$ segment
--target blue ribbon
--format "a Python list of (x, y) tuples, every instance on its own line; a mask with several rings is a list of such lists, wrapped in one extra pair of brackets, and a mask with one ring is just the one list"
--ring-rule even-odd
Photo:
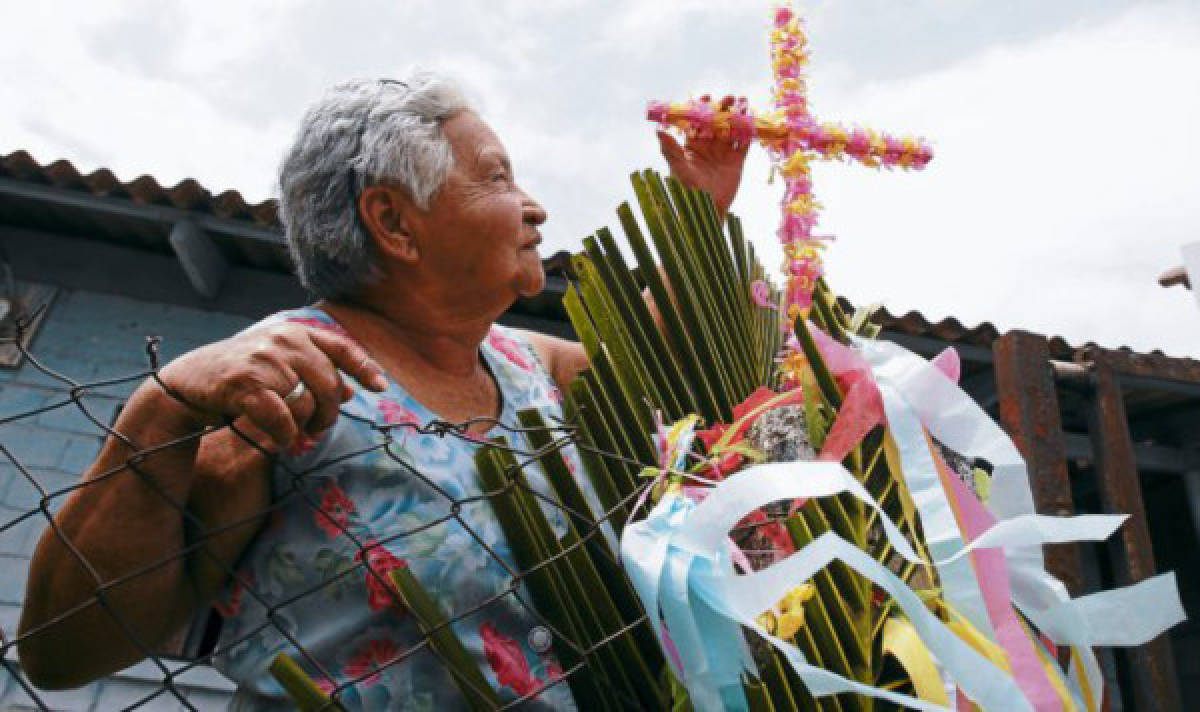
[(680, 657), (681, 667), (668, 655), (676, 676), (688, 687), (693, 707), (698, 710), (718, 710), (749, 711), (741, 682), (742, 672), (755, 670), (739, 625), (713, 609), (697, 590), (703, 575), (714, 573), (725, 558), (720, 551), (699, 552), (680, 546), (675, 537), (695, 507), (692, 501), (676, 493), (667, 493), (645, 520), (629, 527), (622, 541), (622, 556), (631, 580), (649, 615), (654, 632), (664, 650), (670, 649), (664, 638), (664, 624), (670, 632), (670, 640)]
[[(780, 651), (814, 696), (848, 692), (886, 699), (914, 709), (943, 710), (942, 706), (866, 685), (809, 664), (797, 647), (770, 634), (756, 622), (756, 616), (837, 558), (891, 595), (945, 671), (969, 697), (987, 709), (1026, 710), (1030, 706), (1013, 679), (952, 633), (899, 578), (864, 552), (830, 531), (768, 569), (740, 576), (734, 570), (728, 533), (745, 515), (770, 502), (819, 497), (848, 492), (878, 513), (878, 520), (895, 551), (909, 561), (920, 561), (907, 541), (858, 480), (837, 463), (797, 462), (760, 465), (745, 469), (717, 484), (700, 504), (676, 492), (667, 492), (644, 520), (627, 525), (621, 538), (621, 558), (664, 651), (668, 632), (680, 659), (668, 659), (698, 712), (722, 710), (749, 711), (741, 680), (756, 671), (740, 628), (752, 628)], [(942, 530), (929, 537), (935, 565), (943, 577), (956, 582), (955, 572), (971, 574), (965, 555), (974, 548), (999, 547), (1006, 552), (1016, 603), (1042, 630), (1054, 633), (1056, 640), (1081, 646), (1082, 670), (1072, 668), (1072, 686), (1077, 693), (1079, 676), (1099, 690), (1100, 671), (1087, 647), (1090, 641), (1134, 646), (1184, 618), (1172, 577), (1162, 576), (1137, 586), (1071, 600), (1041, 565), (1040, 544), (1053, 541), (1104, 540), (1120, 523), (1122, 517), (1047, 517), (1034, 513), (1023, 462), (1003, 433), (953, 384), (918, 357), (890, 344), (860, 343), (883, 394), (888, 417), (923, 524)], [(968, 544), (944, 521), (948, 512), (921, 430), (922, 425), (953, 449), (985, 456), (996, 467), (990, 506), (1000, 521)], [(1113, 626), (1113, 614), (1123, 608), (1162, 611), (1146, 623)], [(969, 601), (976, 581), (957, 579), (958, 601)]]

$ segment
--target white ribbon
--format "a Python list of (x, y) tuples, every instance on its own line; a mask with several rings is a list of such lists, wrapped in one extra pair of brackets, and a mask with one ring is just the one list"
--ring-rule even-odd
[[(1071, 670), (1073, 693), (1079, 696), (1078, 674), (1083, 673), (1098, 700), (1102, 694), (1103, 680), (1089, 641), (1105, 639), (1109, 645), (1138, 645), (1186, 618), (1171, 574), (1152, 578), (1153, 585), (1139, 585), (1093, 594), (1086, 608), (1071, 600), (1065, 586), (1045, 570), (1040, 542), (1013, 540), (1003, 545), (1015, 605), (1057, 643), (1079, 646), (1085, 670)], [(922, 358), (893, 343), (855, 338), (854, 343), (870, 366), (873, 375), (882, 392), (890, 424), (893, 412), (911, 408), (921, 423), (938, 440), (955, 451), (986, 459), (993, 467), (991, 493), (985, 505), (1001, 524), (1034, 514), (1035, 508), (1025, 463), (1007, 435), (965, 392)], [(1155, 615), (1142, 618), (1118, 629), (1111, 626), (1112, 620), (1093, 616), (1093, 611), (1115, 611), (1119, 605), (1138, 605), (1137, 610), (1155, 610)], [(948, 590), (958, 583), (943, 581), (947, 597), (971, 598), (978, 590)], [(936, 538), (949, 536), (945, 531), (932, 533), (922, 511), (922, 525), (927, 535)], [(939, 494), (923, 489), (926, 497), (936, 498)], [(944, 518), (932, 520), (944, 527)]]
[[(773, 637), (757, 624), (755, 617), (836, 558), (889, 592), (912, 622), (926, 645), (968, 695), (987, 709), (1030, 709), (1016, 683), (942, 624), (897, 576), (863, 552), (831, 532), (763, 571), (737, 576), (724, 543), (730, 529), (747, 514), (768, 503), (849, 493), (877, 512), (886, 537), (898, 554), (910, 561), (920, 561), (903, 535), (859, 482), (838, 463), (796, 462), (752, 466), (723, 481), (698, 505), (674, 494), (663, 498), (647, 519), (627, 526), (622, 543), (622, 558), (658, 634), (664, 620), (685, 664), (678, 672), (690, 691), (694, 683), (713, 674), (702, 633), (689, 610), (700, 600), (716, 611), (756, 631), (779, 648), (814, 695), (850, 692), (874, 696), (922, 709), (941, 709), (936, 705), (871, 687), (808, 664), (796, 646)], [(1029, 515), (995, 526), (947, 558), (955, 561), (975, 549), (1084, 539), (1103, 540), (1124, 520), (1118, 516), (1092, 516), (1065, 518)], [(700, 709), (720, 709), (724, 703), (714, 687), (700, 684), (692, 701)], [(707, 564), (700, 569), (691, 569), (698, 559)]]
[[(756, 617), (836, 558), (889, 593), (909, 618), (929, 650), (968, 697), (988, 709), (1023, 710), (1031, 707), (1014, 680), (950, 631), (897, 576), (863, 552), (830, 531), (768, 569), (738, 576), (726, 544), (729, 530), (744, 517), (767, 503), (848, 493), (878, 512), (884, 534), (898, 554), (910, 561), (920, 561), (906, 539), (857, 480), (838, 463), (798, 462), (759, 465), (740, 471), (715, 487), (700, 504), (668, 493), (644, 520), (626, 526), (621, 543), (621, 557), (661, 644), (664, 622), (682, 658), (682, 669), (672, 663), (698, 709), (744, 708), (745, 700), (729, 696), (730, 681), (752, 666), (739, 634), (735, 651), (705, 644), (705, 640), (727, 640), (729, 629), (714, 621), (714, 613), (756, 631), (780, 649), (814, 696), (849, 692), (877, 697), (918, 709), (943, 709), (923, 701), (866, 685), (809, 664), (795, 646), (772, 636), (757, 624)], [(1051, 517), (1036, 514), (1023, 461), (1007, 437), (971, 399), (924, 360), (890, 343), (858, 341), (884, 396), (885, 408), (902, 453), (928, 452), (916, 420), (952, 450), (986, 458), (994, 467), (989, 508), (998, 523), (964, 545), (931, 462), (904, 462), (904, 474), (929, 542), (938, 570), (953, 570), (972, 549), (1001, 548), (1005, 551), (1015, 603), (1044, 632), (1058, 642), (1079, 646), (1083, 671), (1072, 665), (1069, 681), (1078, 700), (1082, 676), (1099, 698), (1102, 678), (1089, 645), (1139, 645), (1184, 618), (1172, 575), (1158, 576), (1137, 585), (1071, 600), (1061, 583), (1044, 571), (1040, 546), (1045, 543), (1105, 539), (1126, 519), (1122, 516)], [(973, 576), (964, 596), (960, 576), (951, 577), (960, 599), (979, 594)], [(1113, 616), (1119, 610), (1138, 610), (1139, 616)]]

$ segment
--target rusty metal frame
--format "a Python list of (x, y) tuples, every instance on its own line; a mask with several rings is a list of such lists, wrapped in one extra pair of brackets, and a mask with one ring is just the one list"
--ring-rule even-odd
[[(1097, 350), (1091, 353), (1093, 392), (1089, 417), (1089, 431), (1096, 459), (1095, 469), (1101, 506), (1108, 513), (1126, 513), (1131, 516), (1106, 546), (1117, 584), (1124, 585), (1136, 583), (1156, 574), (1155, 561), (1121, 386), (1122, 366), (1129, 362), (1119, 354)], [(1168, 634), (1164, 633), (1148, 643), (1128, 651), (1133, 695), (1138, 710), (1181, 710), (1182, 703), (1178, 680)]]
[[(1101, 506), (1106, 512), (1130, 514), (1130, 519), (1106, 546), (1117, 584), (1130, 585), (1157, 573), (1137, 466), (1136, 451), (1131, 438), (1122, 389), (1122, 380), (1171, 384), (1188, 389), (1200, 386), (1200, 362), (1092, 348), (1077, 353), (1075, 365), (1051, 361), (1048, 341), (1043, 336), (1015, 330), (998, 338), (993, 345), (993, 361), (1000, 421), (1027, 462), (1036, 508), (1042, 513), (1069, 515), (1075, 510), (1067, 467), (1067, 437), (1063, 431), (1058, 394), (1060, 387), (1085, 392), (1089, 403), (1089, 433)], [(1132, 698), (1137, 710), (1181, 710), (1179, 683), (1167, 633), (1128, 652)], [(1046, 546), (1047, 570), (1064, 581), (1072, 595), (1083, 595), (1082, 560), (1078, 545)]]
[[(1054, 376), (1046, 338), (1023, 331), (1012, 331), (998, 338), (993, 345), (999, 420), (1026, 461), (1036, 508), (1040, 513), (1068, 516), (1075, 512), (1067, 467), (1066, 448)], [(1058, 544), (1045, 546), (1047, 570), (1063, 581), (1072, 596), (1084, 593), (1081, 555), (1077, 544)]]

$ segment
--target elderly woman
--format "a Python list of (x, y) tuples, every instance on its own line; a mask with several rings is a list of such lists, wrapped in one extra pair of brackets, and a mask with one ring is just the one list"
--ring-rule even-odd
[[(526, 407), (559, 418), (558, 392), (587, 362), (579, 345), (494, 324), (518, 297), (537, 294), (545, 282), (538, 251), (546, 211), (519, 187), (505, 147), (451, 81), (435, 73), (417, 72), (403, 80), (356, 81), (337, 86), (309, 110), (282, 167), (280, 213), (300, 279), (320, 299), (311, 306), (274, 315), (242, 333), (179, 357), (134, 392), (92, 468), (39, 544), (30, 572), (19, 653), (23, 668), (36, 686), (72, 687), (133, 664), (211, 605), (224, 619), (213, 662), (239, 685), (235, 709), (287, 708), (287, 700), (266, 669), (279, 652), (290, 654), (350, 709), (457, 708), (463, 703), (449, 675), (427, 646), (411, 650), (423, 636), (389, 584), (388, 571), (406, 565), (454, 623), (454, 629), (502, 700), (536, 694), (532, 705), (565, 710), (576, 705), (551, 650), (552, 641), (521, 589), (509, 592), (512, 557), (486, 500), (454, 503), (480, 494), (472, 461), (479, 444)], [(661, 146), (675, 176), (711, 192), (724, 212), (737, 190), (745, 147), (693, 142), (685, 150), (663, 133)], [(465, 438), (424, 435), (407, 426), (437, 420), (471, 423)], [(531, 486), (546, 489), (545, 474), (532, 470)], [(546, 510), (554, 526), (563, 527), (561, 513)], [(563, 454), (577, 468), (577, 453), (568, 447)]]

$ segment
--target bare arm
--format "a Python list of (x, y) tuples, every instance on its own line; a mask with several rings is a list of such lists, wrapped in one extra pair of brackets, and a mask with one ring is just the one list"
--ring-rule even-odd
[[(113, 428), (125, 438), (110, 437), (83, 478), (86, 484), (75, 491), (42, 537), (31, 564), (17, 647), (22, 666), (36, 686), (55, 689), (76, 686), (134, 663), (179, 628), (218, 591), (228, 569), (259, 528), (259, 514), (269, 502), (269, 457), (228, 428), (190, 438), (207, 424), (230, 418), (261, 447), (287, 446), (306, 428), (313, 433), (331, 425), (347, 392), (337, 373), (337, 366), (372, 387), (382, 388), (381, 372), (358, 347), (345, 339), (294, 324), (258, 333), (252, 332), (190, 352), (162, 370), (159, 377), (195, 408), (187, 408), (151, 380), (136, 391)], [(298, 379), (305, 381), (309, 393), (293, 403), (285, 403), (280, 394), (289, 392)], [(209, 531), (230, 527), (211, 537)]]
[[(131, 446), (111, 437), (84, 478), (85, 486), (76, 491), (54, 520), (58, 531), (48, 527), (34, 554), (20, 627), (19, 654), (24, 670), (38, 687), (57, 689), (76, 686), (138, 661), (186, 623), (192, 613), (215, 593), (220, 584), (219, 567), (198, 553), (185, 554), (190, 534), (223, 521), (187, 526), (182, 512), (191, 506), (195, 515), (220, 520), (210, 503), (213, 491), (236, 479), (244, 484), (230, 503), (230, 509), (252, 511), (266, 504), (266, 458), (225, 431), (175, 445), (149, 456), (134, 469), (127, 462), (140, 445), (167, 443), (201, 428), (176, 402), (154, 385), (138, 389), (116, 425), (118, 432), (137, 434)], [(232, 562), (254, 531), (253, 521), (202, 545), (224, 564)], [(86, 565), (64, 544), (69, 541)], [(213, 456), (223, 450), (227, 458)], [(49, 622), (65, 614), (60, 623)]]
[(523, 334), (533, 347), (558, 387), (565, 391), (572, 380), (589, 365), (588, 358), (582, 344), (542, 333), (522, 330)]

